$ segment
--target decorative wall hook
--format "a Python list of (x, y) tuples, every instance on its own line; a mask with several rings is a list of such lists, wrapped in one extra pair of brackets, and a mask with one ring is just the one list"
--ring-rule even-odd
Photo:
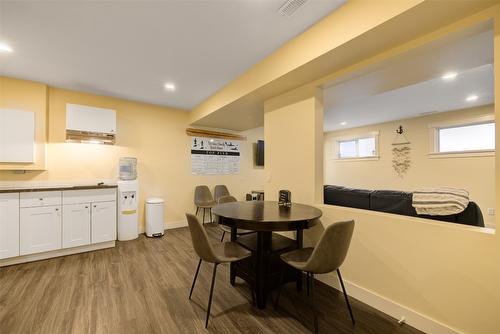
[(396, 132), (396, 136), (393, 141), (392, 145), (405, 145), (410, 144), (410, 142), (407, 138), (405, 134), (405, 130), (402, 125), (399, 125), (395, 132)]
[(409, 145), (410, 143), (405, 134), (405, 130), (402, 125), (398, 125), (400, 126), (396, 130), (396, 135), (392, 144), (394, 146), (392, 150), (393, 156), (392, 165), (397, 175), (401, 178), (405, 175), (409, 168), (410, 168), (411, 162), (410, 154), (411, 150)]

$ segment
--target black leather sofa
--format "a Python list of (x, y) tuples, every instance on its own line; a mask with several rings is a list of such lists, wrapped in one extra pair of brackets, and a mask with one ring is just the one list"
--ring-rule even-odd
[(332, 185), (324, 185), (324, 203), (326, 204), (342, 206), (389, 213), (430, 219), (473, 226), (485, 227), (482, 213), (478, 205), (474, 202), (470, 202), (467, 208), (461, 213), (454, 215), (440, 216), (418, 215), (412, 205), (412, 198), (413, 194), (409, 192), (386, 190), (374, 190), (356, 189)]

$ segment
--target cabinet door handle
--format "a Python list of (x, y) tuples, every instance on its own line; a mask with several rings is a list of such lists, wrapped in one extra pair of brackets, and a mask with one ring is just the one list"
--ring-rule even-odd
[(59, 211), (59, 208), (55, 208), (55, 211)]
[(84, 207), (87, 209), (90, 207), (86, 206)]
[(94, 208), (98, 207), (96, 206), (98, 205), (93, 205)]

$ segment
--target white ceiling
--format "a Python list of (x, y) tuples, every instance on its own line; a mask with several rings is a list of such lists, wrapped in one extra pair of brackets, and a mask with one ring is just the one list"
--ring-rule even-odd
[[(208, 0), (178, 1), (165, 1), (122, 2), (74, 1), (0, 1), (0, 39), (8, 42), (15, 51), (11, 54), (0, 54), (0, 74), (20, 78), (44, 82), (54, 86), (186, 109), (192, 108), (285, 43), (343, 4), (347, 0), (310, 0), (291, 17), (283, 17), (277, 11), (286, 0)], [(178, 89), (174, 92), (166, 92), (163, 88), (164, 82), (174, 82)]]
[[(332, 131), (380, 123), (419, 116), (428, 113), (449, 111), (494, 103), (493, 52), (493, 31), (490, 29), (469, 35), (459, 40), (437, 42), (415, 50), (380, 66), (376, 69), (325, 89), (324, 94), (325, 102), (324, 131)], [(444, 73), (455, 70), (458, 74), (455, 80), (445, 81), (441, 77)], [(478, 101), (466, 102), (466, 97), (472, 94), (479, 95)]]

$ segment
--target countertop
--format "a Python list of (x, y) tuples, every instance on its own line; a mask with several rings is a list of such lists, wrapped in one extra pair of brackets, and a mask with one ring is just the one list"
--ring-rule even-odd
[(76, 190), (97, 189), (102, 189), (117, 188), (117, 185), (112, 184), (96, 185), (91, 185), (85, 184), (87, 185), (42, 185), (36, 186), (38, 185), (14, 186), (0, 187), (0, 193), (10, 193), (25, 192), (48, 191)]

